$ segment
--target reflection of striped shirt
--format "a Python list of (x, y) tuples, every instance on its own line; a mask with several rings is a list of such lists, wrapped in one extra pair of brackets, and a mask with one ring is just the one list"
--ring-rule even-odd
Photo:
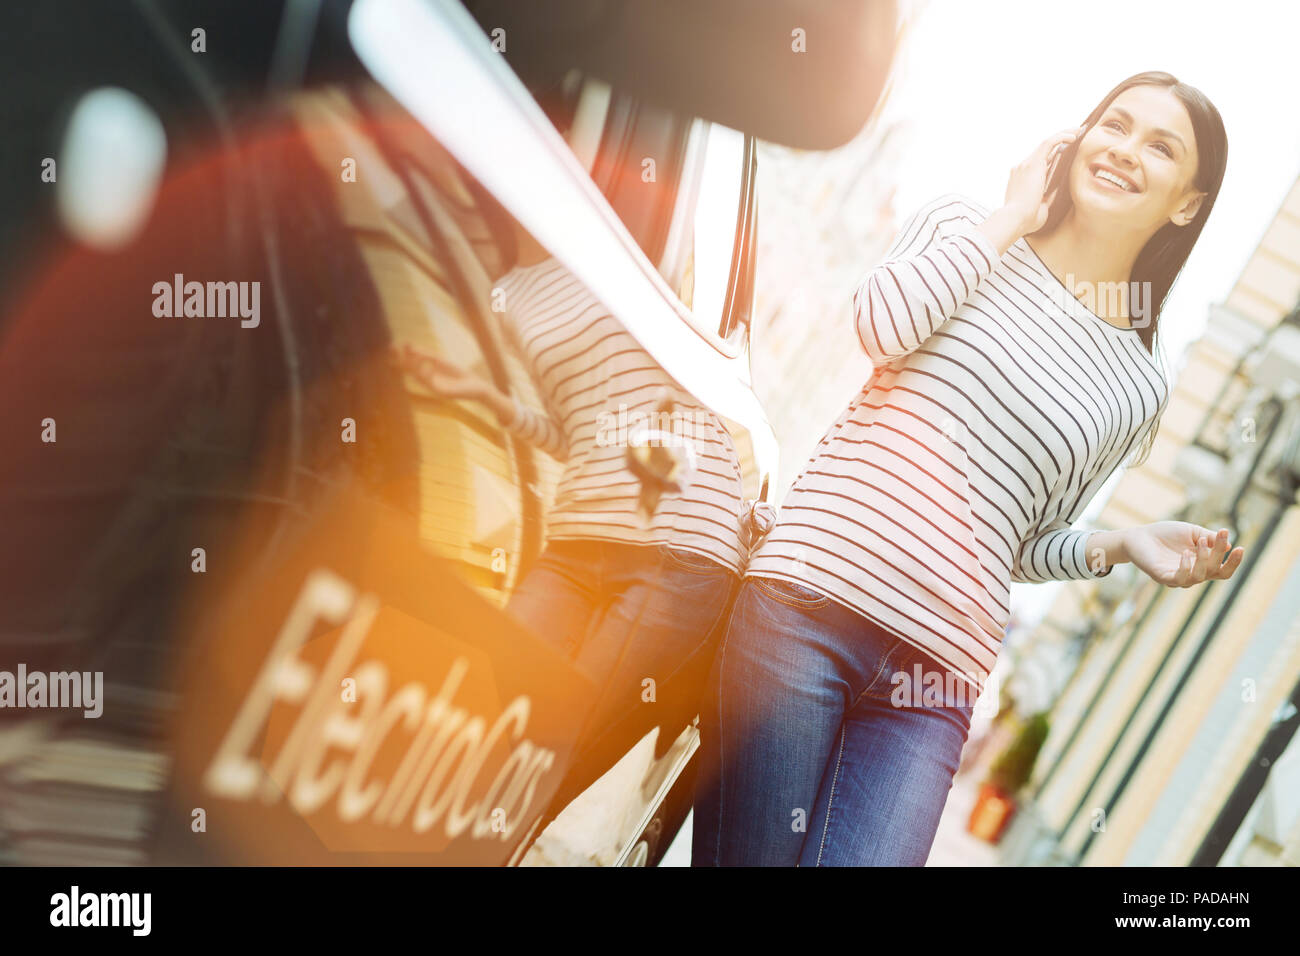
[(1114, 469), (1139, 445), (1168, 396), (1164, 373), (1142, 345), (1137, 331), (1109, 325), (1069, 293), (1021, 238), (1002, 257), (976, 227), (989, 212), (966, 198), (949, 194), (926, 205), (909, 220), (883, 263), (872, 270), (854, 293), (857, 338), (877, 367), (863, 389), (832, 425), (785, 498), (778, 521), (750, 563), (749, 574), (794, 580), (824, 592), (929, 654), (979, 688), (992, 669), (1009, 616), (1010, 582), (1093, 578), (1085, 548), (1088, 531), (1070, 528)]
[[(536, 265), (512, 270), (495, 284), (504, 292), (506, 325), (531, 368), (546, 409), (544, 414), (516, 403), (516, 416), (508, 429), (566, 464), (547, 521), (548, 539), (594, 538), (636, 544), (664, 544), (706, 555), (738, 572), (744, 567), (739, 535), (743, 487), (738, 458), (729, 434), (719, 421), (670, 377), (577, 278), (552, 258)], [(689, 439), (695, 454), (695, 474), (679, 476), (682, 492), (666, 491), (648, 521), (637, 510), (642, 485), (626, 465), (627, 445), (642, 427), (658, 428)], [(652, 418), (664, 393), (674, 401), (671, 419)]]

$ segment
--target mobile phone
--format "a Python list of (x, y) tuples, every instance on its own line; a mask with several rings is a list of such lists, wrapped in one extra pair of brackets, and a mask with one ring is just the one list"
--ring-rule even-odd
[(1068, 144), (1064, 143), (1058, 143), (1053, 149), (1049, 159), (1047, 170), (1044, 183), (1044, 188), (1050, 182), (1055, 171), (1057, 162)]

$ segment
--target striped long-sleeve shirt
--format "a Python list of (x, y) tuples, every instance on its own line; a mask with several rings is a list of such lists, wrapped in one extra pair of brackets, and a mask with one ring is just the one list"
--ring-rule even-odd
[(994, 665), (1009, 616), (1010, 583), (1090, 578), (1103, 570), (1085, 552), (1088, 531), (1071, 527), (1108, 477), (1142, 441), (1168, 399), (1165, 373), (1143, 346), (1137, 331), (1109, 324), (1078, 301), (1021, 238), (1002, 257), (977, 228), (989, 211), (964, 197), (950, 193), (925, 205), (907, 222), (882, 264), (872, 269), (853, 294), (856, 334), (876, 368), (862, 390), (833, 423), (788, 493), (775, 526), (751, 561), (747, 574), (792, 580), (819, 590), (922, 650), (978, 689)]
[[(578, 279), (552, 258), (536, 265), (513, 269), (495, 283), (503, 294), (506, 326), (529, 365), (545, 410), (534, 410), (515, 400), (515, 416), (506, 428), (565, 464), (547, 520), (547, 540), (582, 538), (617, 541), (637, 545), (664, 545), (705, 555), (739, 573), (744, 563), (740, 534), (744, 495), (739, 460), (730, 435), (720, 421), (671, 378)], [(666, 491), (647, 520), (637, 511), (641, 484), (625, 462), (628, 445), (645, 428), (657, 429), (666, 436), (652, 439), (667, 445), (684, 439), (694, 452), (694, 470), (680, 475), (681, 491)], [(659, 415), (658, 408), (665, 396), (672, 400), (672, 415)]]

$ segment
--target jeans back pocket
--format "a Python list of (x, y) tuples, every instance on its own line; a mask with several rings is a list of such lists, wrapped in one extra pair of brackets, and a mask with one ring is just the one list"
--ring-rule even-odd
[(806, 609), (812, 609), (826, 606), (831, 601), (830, 597), (807, 585), (780, 578), (771, 578), (759, 575), (753, 575), (746, 578), (767, 595), (788, 605)]

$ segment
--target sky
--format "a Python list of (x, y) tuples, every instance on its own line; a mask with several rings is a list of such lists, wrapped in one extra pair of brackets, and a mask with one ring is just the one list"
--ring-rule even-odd
[(1295, 68), (1300, 29), (1300, 5), (1286, 0), (1238, 0), (1228, 3), (1199, 0), (1050, 0), (929, 0), (916, 16), (896, 67), (895, 87), (883, 115), (909, 117), (909, 137), (898, 172), (896, 204), (900, 218), (942, 192), (966, 193), (992, 209), (1002, 204), (1009, 172), (1047, 136), (1080, 123), (1103, 96), (1124, 77), (1147, 70), (1163, 70), (1200, 89), (1220, 110), (1229, 139), (1228, 165), (1218, 202), (1162, 314), (1161, 334), (1174, 365), (1184, 348), (1202, 330), (1208, 306), (1225, 297), (1300, 171), (1300, 72)]

